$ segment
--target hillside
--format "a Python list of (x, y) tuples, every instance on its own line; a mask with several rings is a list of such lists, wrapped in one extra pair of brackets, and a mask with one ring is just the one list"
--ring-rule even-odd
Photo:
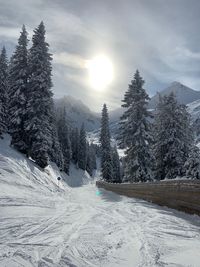
[(96, 113), (91, 111), (81, 100), (76, 99), (71, 96), (65, 96), (63, 97), (55, 100), (55, 104), (57, 108), (65, 108), (68, 122), (70, 123), (72, 127), (76, 127), (80, 128), (82, 124), (83, 122), (87, 131), (92, 131), (100, 127), (100, 115)]

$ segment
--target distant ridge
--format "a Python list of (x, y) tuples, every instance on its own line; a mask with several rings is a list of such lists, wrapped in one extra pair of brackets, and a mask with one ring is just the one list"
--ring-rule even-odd
[(176, 95), (178, 102), (182, 104), (188, 104), (199, 99), (200, 99), (200, 91), (197, 91), (190, 88), (184, 85), (179, 82), (175, 81), (176, 82), (172, 82), (169, 87), (158, 93), (154, 96), (152, 97), (149, 103), (149, 108), (155, 109), (157, 102), (158, 104), (159, 97), (159, 93), (161, 96), (168, 95), (172, 92)]
[(80, 128), (82, 124), (83, 122), (87, 131), (92, 131), (99, 128), (100, 126), (100, 115), (90, 110), (82, 101), (71, 96), (64, 96), (64, 97), (57, 99), (54, 100), (56, 108), (65, 108), (67, 116), (67, 119), (71, 126)]

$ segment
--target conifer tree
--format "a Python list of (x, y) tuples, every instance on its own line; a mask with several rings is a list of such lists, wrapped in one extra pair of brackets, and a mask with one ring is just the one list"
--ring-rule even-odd
[(53, 163), (54, 161), (60, 169), (61, 170), (65, 169), (64, 168), (64, 160), (62, 151), (60, 141), (59, 143), (58, 131), (57, 122), (55, 116), (55, 115), (51, 118), (53, 119), (52, 124), (52, 147), (49, 148), (49, 153), (50, 159)]
[(78, 167), (83, 170), (86, 170), (87, 158), (87, 153), (86, 149), (87, 151), (86, 135), (84, 124), (82, 124), (80, 132), (79, 145), (78, 162)]
[(78, 128), (76, 128), (72, 130), (71, 138), (72, 154), (72, 159), (75, 165), (76, 163), (77, 165), (78, 160), (79, 146), (79, 132)]
[(91, 159), (91, 161), (92, 169), (95, 170), (97, 169), (96, 156), (96, 146), (92, 143), (91, 143), (89, 148)]
[(117, 147), (115, 146), (112, 151), (112, 158), (113, 174), (113, 182), (118, 183), (122, 182), (121, 181), (121, 173), (120, 162), (119, 155), (117, 149)]
[(110, 136), (109, 123), (109, 119), (108, 112), (106, 104), (104, 104), (103, 107), (102, 111), (101, 126), (100, 138), (101, 150), (101, 167), (102, 175), (103, 179), (109, 182), (112, 182), (113, 180), (113, 171), (112, 162), (111, 151)]
[(91, 156), (91, 152), (89, 143), (87, 143), (87, 153), (86, 168), (87, 173), (88, 172), (91, 177), (93, 173), (92, 159)]
[(93, 172), (96, 168), (96, 156), (93, 144), (89, 145), (91, 144), (87, 143), (87, 158), (86, 169), (87, 171), (90, 175), (91, 177), (93, 174)]
[(12, 137), (11, 144), (19, 151), (23, 153), (27, 153), (29, 144), (28, 142), (28, 138), (26, 134), (25, 126), (25, 122), (27, 118), (27, 111), (26, 107), (27, 103), (28, 85), (28, 55), (27, 44), (28, 46), (27, 32), (24, 24), (22, 28), (21, 34), (18, 40), (18, 44), (12, 57), (9, 68), (9, 120), (10, 118), (9, 127), (9, 132)]
[(52, 58), (49, 52), (49, 46), (45, 40), (45, 27), (42, 21), (39, 26), (34, 30), (32, 41), (32, 46), (30, 50), (28, 63), (29, 67), (29, 76), (27, 104), (27, 117), (25, 125), (26, 132), (29, 137), (29, 145), (30, 149), (29, 154), (36, 162), (40, 166), (43, 168), (48, 165), (49, 156), (48, 155), (49, 149), (52, 145), (52, 126), (51, 122), (52, 120), (53, 104), (51, 86), (52, 88), (51, 73), (52, 69), (51, 62)]
[(3, 48), (0, 55), (0, 136), (1, 138), (2, 134), (6, 132), (7, 130), (7, 113), (8, 95), (8, 62), (6, 52), (6, 50), (4, 46)]
[(152, 180), (151, 162), (150, 145), (152, 140), (151, 133), (151, 127), (148, 119), (151, 115), (147, 108), (149, 97), (143, 87), (144, 81), (137, 70), (127, 92), (125, 94), (122, 107), (127, 108), (121, 118), (120, 127), (120, 140), (121, 146), (126, 147), (125, 168), (125, 172), (126, 180), (133, 182)]
[(70, 135), (69, 128), (67, 124), (66, 118), (66, 114), (65, 107), (60, 113), (60, 117), (58, 121), (58, 134), (59, 140), (61, 147), (62, 152), (64, 161), (64, 168), (63, 168), (66, 173), (69, 174), (70, 165), (71, 155), (71, 150)]
[(186, 177), (192, 179), (200, 179), (200, 151), (198, 147), (194, 146), (193, 145), (190, 151), (187, 159), (184, 165), (185, 173)]
[(172, 179), (183, 175), (184, 171), (183, 167), (188, 157), (193, 140), (190, 124), (189, 116), (184, 105), (179, 105), (173, 93), (168, 96), (160, 97), (156, 112), (155, 121), (155, 132), (154, 136), (155, 140), (154, 149), (155, 163), (155, 178), (159, 180), (166, 179), (164, 178)]

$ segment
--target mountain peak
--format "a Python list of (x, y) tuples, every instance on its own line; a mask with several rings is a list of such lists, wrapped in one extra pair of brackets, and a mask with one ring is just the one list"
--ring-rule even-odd
[(185, 86), (183, 84), (177, 81), (173, 81), (170, 85), (171, 86)]
[[(173, 81), (168, 87), (158, 93), (162, 96), (167, 95), (168, 95), (173, 92), (176, 96), (179, 103), (187, 105), (188, 104), (196, 100), (200, 99), (200, 91), (197, 91), (192, 89), (177, 81)], [(157, 93), (156, 95), (152, 97), (149, 103), (149, 107), (154, 109), (156, 106), (159, 100), (159, 97)]]

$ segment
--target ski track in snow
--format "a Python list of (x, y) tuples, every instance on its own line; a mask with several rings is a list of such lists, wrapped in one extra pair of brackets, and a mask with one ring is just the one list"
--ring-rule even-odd
[[(136, 266), (140, 267), (147, 266), (151, 267), (156, 266), (200, 266), (199, 252), (200, 250), (200, 233), (199, 228), (200, 224), (199, 217), (189, 215), (169, 209), (160, 207), (144, 201), (122, 197), (102, 189), (99, 196), (96, 195), (96, 189), (94, 184), (89, 184), (81, 187), (73, 188), (66, 193), (60, 192), (55, 193), (55, 198), (49, 202), (52, 204), (48, 206), (48, 198), (41, 197), (39, 207), (28, 205), (17, 205), (18, 199), (12, 200), (8, 199), (4, 199), (1, 208), (0, 231), (0, 266), (12, 267), (17, 266), (25, 266), (23, 267), (36, 266), (40, 267), (49, 266), (68, 266), (73, 267), (106, 266), (110, 267), (115, 266)], [(11, 202), (15, 203), (14, 207)]]
[[(86, 173), (80, 171), (73, 167), (69, 178), (60, 173), (53, 164), (44, 172), (23, 156), (9, 147), (9, 138), (0, 142), (1, 151), (0, 158), (0, 267), (125, 267), (200, 267), (200, 217), (194, 216), (156, 205), (137, 199), (120, 196), (108, 191), (97, 189)], [(57, 179), (58, 175), (63, 178), (58, 188)], [(98, 190), (101, 194), (96, 194)]]

